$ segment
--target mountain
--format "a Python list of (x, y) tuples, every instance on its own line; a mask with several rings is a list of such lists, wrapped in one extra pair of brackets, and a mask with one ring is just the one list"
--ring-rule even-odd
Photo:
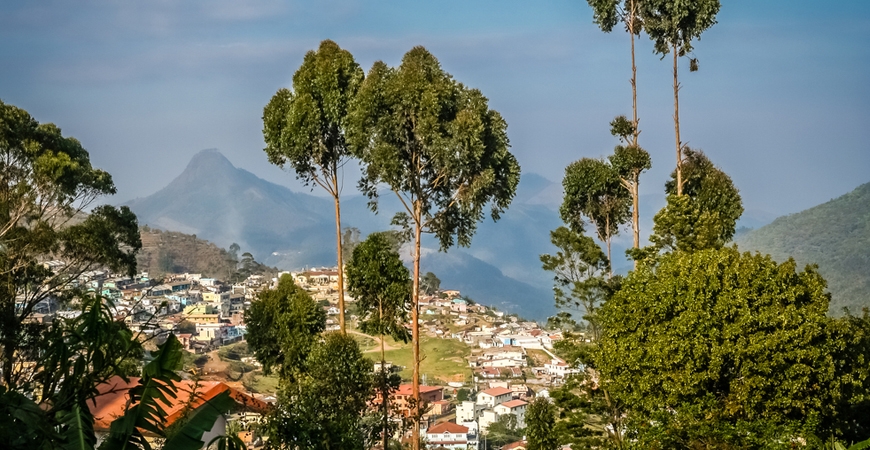
[(251, 173), (233, 166), (222, 154), (215, 150), (204, 150), (195, 155), (181, 174), (160, 191), (148, 197), (127, 203), (137, 216), (140, 224), (199, 236), (225, 248), (234, 242), (261, 261), (274, 252), (283, 252), (287, 267), (334, 264), (334, 247), (328, 243), (334, 242), (334, 226), (331, 201), (310, 195), (296, 193), (284, 187), (262, 180)]
[(832, 313), (839, 314), (843, 307), (847, 307), (854, 313), (859, 313), (862, 307), (870, 307), (870, 182), (838, 198), (798, 213), (778, 218), (768, 225), (738, 237), (737, 244), (743, 250), (755, 250), (772, 255), (774, 259), (781, 262), (792, 256), (801, 267), (807, 264), (818, 264), (820, 273), (826, 278), (832, 297), (830, 308)]
[[(140, 225), (188, 234), (213, 242), (224, 249), (237, 242), (243, 252), (251, 252), (259, 262), (285, 269), (335, 264), (333, 204), (330, 199), (296, 192), (261, 179), (249, 172), (235, 167), (218, 150), (205, 150), (196, 154), (179, 176), (157, 193), (126, 203), (138, 215)], [(552, 276), (541, 269), (538, 255), (551, 251), (548, 232), (559, 225), (558, 204), (561, 200), (561, 186), (535, 174), (524, 174), (514, 202), (497, 223), (487, 218), (480, 224), (469, 248), (451, 248), (448, 253), (438, 253), (435, 239), (428, 235), (423, 244), (428, 255), (423, 261), (423, 272), (432, 271), (442, 279), (444, 287), (458, 289), (478, 301), (499, 306), (508, 311), (517, 311), (530, 318), (544, 318), (552, 313)], [(402, 206), (391, 191), (385, 191), (379, 200), (379, 214), (373, 214), (368, 207), (368, 199), (360, 195), (345, 195), (342, 199), (342, 226), (359, 228), (363, 235), (390, 228), (390, 219)]]

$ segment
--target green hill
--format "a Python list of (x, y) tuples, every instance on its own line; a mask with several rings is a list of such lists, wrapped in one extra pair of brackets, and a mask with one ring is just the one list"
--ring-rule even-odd
[(755, 250), (772, 255), (774, 259), (781, 262), (792, 256), (800, 266), (807, 264), (817, 264), (822, 275), (826, 278), (832, 297), (830, 312), (840, 314), (844, 306), (854, 313), (860, 313), (862, 307), (870, 307), (870, 182), (841, 197), (801, 212), (778, 218), (770, 224), (739, 237), (736, 242), (742, 250)]

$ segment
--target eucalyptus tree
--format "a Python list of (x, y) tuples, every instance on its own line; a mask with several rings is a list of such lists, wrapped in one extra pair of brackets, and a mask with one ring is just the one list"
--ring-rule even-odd
[[(599, 239), (606, 244), (608, 265), (611, 260), (611, 245), (612, 237), (617, 234), (620, 226), (629, 220), (630, 197), (623, 187), (619, 174), (612, 165), (602, 159), (584, 158), (571, 164), (566, 168), (563, 186), (565, 194), (560, 209), (561, 219), (576, 232), (582, 232), (584, 222), (588, 221), (593, 225)], [(612, 275), (612, 266), (609, 270)]]
[(488, 101), (479, 90), (466, 87), (442, 69), (437, 59), (423, 47), (416, 47), (405, 54), (399, 67), (391, 68), (382, 62), (375, 62), (358, 94), (352, 116), (351, 146), (365, 166), (360, 188), (370, 200), (370, 207), (377, 212), (380, 187), (385, 186), (397, 196), (403, 208), (394, 218), (394, 222), (403, 226), (413, 237), (413, 262), (411, 320), (414, 361), (412, 387), (414, 403), (413, 446), (419, 447), (419, 365), (420, 359), (418, 309), (420, 286), (420, 261), (422, 233), (434, 233), (443, 251), (456, 244), (468, 246), (487, 205), (493, 219), (497, 220), (514, 196), (520, 175), (520, 168), (514, 156), (510, 153), (505, 121), (500, 114), (488, 108)]
[(641, 16), (641, 4), (646, 0), (586, 0), (593, 10), (593, 20), (604, 32), (609, 33), (620, 21), (624, 24), (626, 30), (629, 34), (631, 42), (631, 63), (632, 75), (630, 81), (632, 89), (632, 109), (633, 113), (632, 120), (631, 145), (638, 146), (638, 138), (640, 133), (637, 103), (637, 71), (635, 57), (635, 37), (639, 35), (643, 28), (643, 22)]
[(397, 251), (392, 248), (392, 244), (383, 233), (373, 233), (353, 250), (353, 256), (347, 267), (348, 289), (349, 293), (355, 300), (361, 316), (359, 329), (368, 334), (379, 335), (381, 360), (380, 380), (377, 384), (381, 392), (381, 411), (382, 415), (381, 432), (383, 443), (383, 448), (387, 448), (389, 436), (389, 402), (390, 394), (394, 387), (390, 382), (391, 374), (387, 372), (385, 356), (385, 337), (390, 336), (397, 341), (408, 342), (410, 337), (406, 326), (410, 309), (411, 283), (409, 272), (402, 262)]
[(298, 178), (308, 185), (317, 184), (333, 197), (335, 210), (338, 277), (339, 321), (341, 331), (345, 332), (345, 318), (340, 201), (342, 187), (341, 170), (350, 157), (346, 136), (348, 121), (348, 109), (364, 78), (364, 73), (351, 54), (330, 40), (324, 40), (316, 52), (311, 50), (305, 55), (303, 63), (293, 76), (293, 91), (282, 88), (273, 96), (263, 112), (265, 148), (269, 161), (281, 167), (288, 165), (294, 169)]
[[(676, 195), (680, 196), (683, 192), (682, 186), (683, 180), (681, 168), (683, 144), (681, 140), (679, 113), (679, 96), (678, 59), (692, 52), (692, 41), (700, 38), (702, 33), (716, 23), (716, 15), (720, 8), (720, 0), (644, 0), (640, 6), (645, 30), (654, 42), (655, 52), (664, 56), (671, 52), (673, 59), (674, 120), (676, 151)], [(697, 58), (690, 58), (690, 71), (696, 71), (698, 67)]]
[[(615, 148), (614, 152), (608, 159), (612, 167), (616, 172), (622, 185), (629, 193), (632, 203), (631, 211), (632, 217), (633, 243), (635, 250), (640, 248), (639, 190), (640, 174), (651, 168), (651, 158), (647, 151), (637, 145), (636, 120), (634, 124), (630, 123), (624, 116), (619, 116), (611, 122), (611, 133), (619, 138), (626, 145), (619, 145)], [(629, 142), (629, 136), (634, 136), (633, 143)]]

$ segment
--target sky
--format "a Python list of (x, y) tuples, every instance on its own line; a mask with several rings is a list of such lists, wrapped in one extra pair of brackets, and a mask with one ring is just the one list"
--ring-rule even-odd
[[(406, 51), (423, 44), (458, 81), (481, 90), (508, 122), (512, 149), (523, 169), (560, 182), (566, 165), (579, 158), (609, 155), (616, 143), (607, 125), (615, 115), (631, 113), (629, 37), (625, 32), (602, 33), (593, 22), (589, 5), (582, 0), (380, 1), (339, 0), (305, 1), (249, 0), (150, 1), (140, 2), (97, 0), (0, 1), (0, 100), (27, 110), (39, 121), (55, 123), (89, 150), (93, 164), (112, 173), (119, 191), (112, 204), (149, 195), (169, 183), (199, 150), (216, 147), (234, 164), (268, 180), (302, 191), (292, 175), (268, 164), (263, 150), (261, 111), (278, 88), (291, 86), (292, 76), (307, 52), (329, 38), (351, 52), (366, 72), (377, 59), (396, 66)], [(689, 74), (686, 60), (681, 65), (680, 113), (683, 142), (700, 149), (733, 178), (748, 210), (778, 215), (797, 212), (848, 192), (870, 179), (870, 1), (854, 0), (836, 2), (799, 0), (725, 0), (714, 26), (694, 45), (701, 71)], [(641, 180), (641, 194), (660, 192), (675, 163), (671, 61), (653, 53), (651, 42), (643, 36), (637, 46), (640, 142), (653, 156), (653, 167)], [(345, 174), (351, 192), (357, 173)]]

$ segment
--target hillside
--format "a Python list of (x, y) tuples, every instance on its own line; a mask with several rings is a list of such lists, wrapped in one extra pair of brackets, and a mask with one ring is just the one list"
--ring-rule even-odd
[(218, 247), (213, 243), (200, 239), (195, 236), (177, 232), (166, 231), (144, 226), (139, 228), (143, 246), (137, 255), (137, 266), (139, 271), (145, 271), (155, 278), (159, 278), (168, 273), (200, 273), (204, 276), (228, 280), (235, 271), (235, 264), (227, 250)]
[(843, 307), (847, 307), (854, 313), (860, 312), (861, 308), (870, 306), (870, 182), (841, 197), (801, 212), (778, 218), (768, 225), (739, 237), (736, 241), (742, 250), (755, 250), (772, 255), (774, 259), (781, 262), (792, 256), (799, 265), (818, 264), (821, 274), (826, 278), (832, 297), (830, 312), (840, 314)]

